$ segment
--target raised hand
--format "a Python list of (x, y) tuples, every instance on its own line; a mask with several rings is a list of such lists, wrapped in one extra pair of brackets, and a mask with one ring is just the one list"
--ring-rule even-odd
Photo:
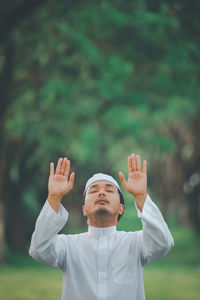
[(73, 188), (74, 178), (75, 175), (73, 171), (70, 176), (69, 178), (70, 165), (70, 161), (65, 157), (66, 158), (59, 158), (56, 169), (54, 174), (54, 163), (50, 163), (50, 173), (48, 187), (49, 193), (48, 200), (51, 205), (54, 208), (57, 212), (62, 198), (65, 195)]
[(142, 210), (147, 194), (147, 174), (146, 176), (147, 163), (145, 159), (143, 162), (143, 166), (141, 166), (141, 162), (140, 157), (139, 155), (131, 154), (128, 158), (128, 168), (129, 176), (127, 182), (122, 172), (119, 172), (119, 174), (122, 185), (126, 191), (133, 195), (137, 203), (138, 207)]

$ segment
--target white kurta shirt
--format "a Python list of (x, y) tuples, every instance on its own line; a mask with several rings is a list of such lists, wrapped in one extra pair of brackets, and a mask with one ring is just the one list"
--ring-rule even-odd
[(142, 213), (138, 209), (138, 216), (142, 219), (143, 230), (132, 232), (117, 231), (115, 226), (103, 228), (89, 227), (86, 233), (71, 235), (58, 234), (65, 224), (68, 218), (68, 213), (61, 204), (58, 214), (53, 210), (48, 202), (45, 203), (37, 220), (35, 230), (32, 236), (31, 244), (29, 252), (32, 257), (38, 261), (48, 266), (63, 270), (63, 277), (62, 300), (144, 300), (145, 298), (143, 279), (143, 269), (145, 265), (161, 258), (173, 247), (174, 243), (170, 232), (158, 208), (151, 200), (149, 196), (147, 196)]

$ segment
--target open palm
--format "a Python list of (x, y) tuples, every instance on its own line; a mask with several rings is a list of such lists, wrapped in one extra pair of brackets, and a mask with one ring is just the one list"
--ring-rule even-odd
[(147, 188), (147, 184), (146, 165), (147, 167), (146, 159), (143, 163), (143, 169), (141, 166), (140, 156), (138, 155), (137, 154), (135, 158), (135, 154), (131, 154), (128, 158), (128, 168), (129, 176), (127, 182), (122, 172), (119, 172), (119, 174), (122, 185), (126, 191), (133, 195), (134, 197), (138, 196), (143, 195), (146, 193)]
[(69, 180), (68, 179), (70, 168), (70, 161), (66, 158), (59, 158), (56, 169), (55, 174), (54, 171), (54, 165), (52, 162), (50, 165), (50, 173), (48, 186), (49, 192), (49, 194), (53, 196), (62, 197), (66, 194), (73, 188), (74, 178), (74, 173), (71, 173)]

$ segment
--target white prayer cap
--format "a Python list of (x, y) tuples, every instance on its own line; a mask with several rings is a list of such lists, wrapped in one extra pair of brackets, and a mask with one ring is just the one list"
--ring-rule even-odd
[(100, 173), (96, 173), (98, 174), (94, 174), (91, 178), (90, 177), (86, 184), (85, 188), (84, 193), (85, 194), (88, 188), (93, 182), (101, 180), (105, 180), (110, 182), (113, 183), (121, 192), (121, 190), (117, 182), (112, 176), (106, 174)]

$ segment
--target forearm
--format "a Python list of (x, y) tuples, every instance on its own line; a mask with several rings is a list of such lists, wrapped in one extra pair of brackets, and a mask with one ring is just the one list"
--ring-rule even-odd
[(147, 197), (147, 192), (144, 192), (146, 193), (140, 195), (134, 196), (135, 201), (139, 210), (141, 211), (139, 212), (142, 212), (145, 202), (145, 201)]
[(60, 197), (58, 196), (53, 195), (49, 194), (48, 197), (48, 199), (47, 199), (53, 210), (57, 213), (58, 213), (60, 206), (60, 204), (62, 199), (61, 195)]
[(161, 258), (167, 254), (173, 246), (174, 244), (173, 238), (163, 217), (160, 211), (156, 205), (151, 200), (149, 196), (147, 196), (144, 205), (142, 212), (138, 211), (138, 216), (141, 218), (143, 226), (142, 250), (142, 254), (144, 263), (151, 263)]
[(57, 268), (61, 268), (62, 263), (62, 259), (64, 251), (62, 245), (62, 240), (58, 234), (58, 232), (62, 229), (68, 218), (68, 214), (66, 210), (61, 206), (57, 214), (51, 207), (47, 201), (43, 207), (37, 220), (34, 232), (32, 236), (30, 248), (29, 253), (33, 258), (40, 262), (53, 267)]

